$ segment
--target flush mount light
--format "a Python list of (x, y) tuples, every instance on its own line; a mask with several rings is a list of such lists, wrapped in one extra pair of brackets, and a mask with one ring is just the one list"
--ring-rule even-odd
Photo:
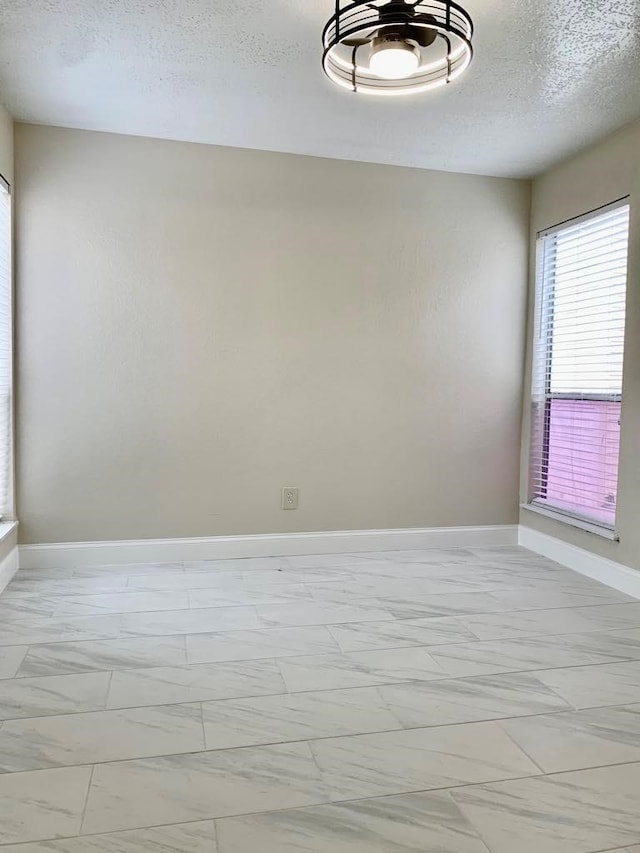
[(467, 12), (458, 4), (444, 0), (418, 0), (414, 3), (402, 0), (358, 0), (350, 2), (336, 0), (334, 13), (323, 30), (323, 69), (334, 83), (353, 92), (383, 95), (400, 95), (421, 92), (453, 81), (465, 71), (472, 59), (473, 22)]
[(369, 66), (369, 70), (377, 76), (383, 79), (406, 79), (416, 72), (420, 65), (420, 54), (417, 48), (404, 39), (385, 37), (373, 38)]

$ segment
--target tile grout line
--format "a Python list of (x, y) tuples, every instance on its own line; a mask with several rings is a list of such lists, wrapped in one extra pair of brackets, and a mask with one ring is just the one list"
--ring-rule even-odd
[[(338, 649), (344, 654), (353, 654), (397, 648), (424, 648), (437, 650), (449, 646), (475, 646), (479, 644), (498, 643), (542, 639), (549, 640), (558, 637), (566, 638), (599, 635), (617, 637), (626, 632), (636, 631), (640, 634), (640, 625), (623, 627), (548, 634), (542, 630), (530, 635), (519, 635), (481, 639), (477, 637), (456, 642), (440, 643), (428, 645), (422, 644), (355, 650), (344, 652), (330, 632), (330, 628), (334, 628), (374, 624), (399, 625), (413, 621), (413, 619), (401, 619), (393, 618), (382, 620), (377, 619), (357, 621), (303, 624), (297, 625), (262, 625), (240, 628), (226, 627), (216, 630), (177, 632), (166, 634), (156, 634), (120, 633), (114, 637), (35, 642), (24, 641), (6, 645), (0, 644), (0, 648), (25, 645), (32, 647), (54, 646), (59, 647), (74, 644), (100, 642), (150, 640), (155, 638), (216, 636), (221, 634), (242, 633), (246, 631), (279, 631), (325, 628)], [(185, 613), (190, 611), (185, 608), (177, 611), (142, 611), (146, 613)], [(110, 617), (122, 617), (130, 614), (101, 614)], [(91, 619), (91, 615), (71, 618)], [(206, 608), (193, 608), (195, 612)], [(214, 610), (223, 610), (227, 608), (210, 608)], [(426, 618), (449, 618), (446, 616)], [(514, 615), (522, 611), (513, 611)], [(417, 627), (430, 628), (426, 625)], [(305, 655), (285, 656), (296, 657)], [(240, 608), (247, 609), (248, 605)]]
[(93, 777), (96, 765), (92, 764), (86, 793), (82, 810), (81, 815), (79, 827), (78, 836), (82, 835), (82, 830), (84, 823), (86, 811), (88, 803), (93, 780)]
[(598, 851), (594, 851), (594, 853), (627, 853), (627, 851), (633, 847), (640, 846), (640, 832), (638, 838), (630, 842), (630, 846), (628, 843), (622, 849), (618, 846), (614, 848), (609, 847)]
[[(450, 790), (460, 787), (489, 784), (532, 778), (545, 778), (551, 776), (615, 767), (640, 764), (640, 759), (583, 766), (547, 772), (543, 770), (521, 745), (499, 724), (510, 720), (529, 719), (538, 716), (553, 716), (568, 712), (562, 711), (538, 715), (529, 715), (521, 717), (495, 718), (431, 726), (416, 726), (408, 728), (386, 729), (348, 734), (298, 738), (285, 741), (279, 740), (211, 748), (206, 748), (206, 734), (204, 748), (178, 752), (155, 753), (119, 758), (94, 759), (76, 764), (63, 764), (2, 772), (2, 776), (9, 778), (16, 773), (26, 773), (82, 767), (117, 764), (183, 756), (209, 755), (239, 750), (250, 750), (306, 744), (314, 758), (313, 744), (319, 741), (355, 739), (379, 735), (429, 731), (467, 726), (478, 726), (494, 724), (530, 761), (538, 769), (539, 773), (518, 777), (512, 777), (475, 783), (467, 782), (436, 789), (418, 789), (418, 792), (436, 790)], [(401, 791), (396, 793), (377, 796), (395, 796), (412, 792)], [(180, 704), (191, 706), (204, 704), (197, 702)], [(362, 797), (357, 799), (368, 799), (373, 797)], [(124, 709), (113, 709), (119, 711)]]
[[(506, 720), (497, 720), (496, 723), (498, 727), (512, 744), (526, 756), (529, 760), (539, 771), (540, 775), (545, 776), (546, 772), (527, 750), (513, 738), (509, 732), (500, 724)], [(531, 715), (534, 716), (546, 716), (548, 715)], [(518, 719), (516, 718), (504, 718), (507, 719)], [(573, 713), (572, 711), (567, 713)], [(552, 714), (548, 716), (553, 716)]]
[(213, 841), (214, 845), (212, 853), (223, 853), (220, 842), (217, 823), (217, 819), (212, 819), (213, 827)]
[[(202, 699), (187, 699), (176, 701), (135, 705), (124, 705), (111, 708), (91, 709), (75, 711), (65, 711), (33, 716), (4, 717), (0, 722), (10, 722), (44, 720), (54, 717), (72, 717), (96, 713), (144, 710), (181, 705), (240, 703), (247, 701), (276, 698), (280, 696), (287, 697), (305, 696), (309, 694), (339, 693), (349, 691), (375, 691), (380, 697), (380, 701), (391, 714), (395, 716), (392, 708), (380, 693), (380, 688), (389, 687), (408, 687), (414, 685), (429, 685), (431, 681), (414, 681), (409, 681), (367, 685), (298, 691), (287, 690), (276, 693), (260, 693)], [(451, 723), (427, 724), (412, 726), (405, 726), (398, 720), (400, 730), (409, 730), (425, 728), (441, 728), (449, 726), (485, 722), (526, 719), (532, 717), (555, 716), (570, 713), (579, 713), (595, 710), (604, 710), (640, 706), (640, 700), (618, 703), (614, 705), (599, 705), (576, 708), (551, 688), (547, 688), (555, 698), (565, 703), (565, 708), (505, 717), (489, 717)], [(479, 678), (490, 678), (494, 676), (466, 676), (466, 677), (434, 680), (440, 684), (445, 681), (457, 682)], [(111, 682), (114, 672), (111, 670), (105, 701), (108, 703)], [(6, 681), (22, 681), (22, 679), (7, 679)], [(81, 673), (91, 675), (97, 673)], [(541, 687), (547, 686), (540, 682)]]
[[(440, 678), (377, 682), (371, 684), (319, 689), (315, 688), (293, 691), (287, 689), (278, 693), (267, 693), (245, 694), (207, 699), (166, 702), (159, 705), (192, 704), (199, 701), (208, 702), (238, 701), (280, 695), (302, 695), (310, 693), (331, 692), (346, 690), (361, 690), (390, 687), (407, 687), (413, 685), (426, 685), (436, 682), (440, 683), (444, 681), (459, 682), (476, 679), (488, 679), (520, 675), (533, 677), (537, 680), (537, 675), (564, 669), (584, 669), (614, 666), (627, 663), (640, 663), (637, 659), (622, 659), (608, 662), (556, 667), (533, 670), (521, 670), (474, 674), (460, 676), (450, 675)], [(40, 679), (89, 676), (109, 672), (111, 681), (115, 672), (127, 673), (136, 671), (157, 669), (224, 665), (230, 663), (263, 662), (269, 661), (276, 664), (283, 680), (279, 663), (312, 655), (284, 656), (277, 658), (259, 658), (186, 664), (153, 665), (148, 667), (138, 666), (114, 670), (90, 670), (50, 675), (19, 677), (0, 679), (0, 685), (14, 682), (21, 683)], [(559, 709), (559, 712), (570, 711), (581, 711), (621, 707), (640, 703), (640, 699), (610, 704), (579, 706), (573, 705), (554, 689), (540, 682), (540, 686), (567, 705), (567, 709)], [(67, 712), (36, 716), (32, 718), (26, 717), (6, 718), (7, 720), (18, 719), (33, 719), (95, 712), (93, 711)], [(104, 710), (132, 710), (137, 708), (154, 707), (159, 703), (125, 706)]]
[(203, 751), (209, 751), (207, 745), (207, 741), (205, 724), (204, 715), (204, 701), (199, 701), (200, 720), (202, 731), (202, 735)]
[[(266, 584), (274, 580), (261, 575), (282, 571), (276, 568), (248, 571), (239, 568), (226, 571), (152, 572), (140, 574), (108, 573), (74, 576), (52, 576), (48, 578), (29, 578), (17, 575), (6, 589), (9, 593), (17, 593), (28, 598), (32, 596), (51, 599), (92, 595), (141, 594), (157, 592), (170, 592), (174, 587), (161, 586), (155, 589), (137, 589), (136, 584), (153, 584), (155, 578), (176, 576), (176, 582), (184, 575), (206, 576), (211, 575), (219, 579), (242, 575), (232, 584), (213, 583), (209, 586), (186, 587), (194, 589), (251, 589), (252, 581)], [(612, 604), (632, 603), (638, 599), (610, 588), (595, 580), (588, 581), (581, 576), (557, 580), (555, 571), (543, 576), (515, 571), (505, 568), (494, 568), (486, 571), (505, 574), (505, 582), (486, 580), (484, 587), (457, 592), (455, 586), (474, 582), (482, 585), (479, 569), (468, 569), (458, 574), (459, 584), (452, 582), (449, 587), (439, 592), (428, 592), (422, 594), (447, 595), (482, 593), (488, 595), (507, 593), (546, 594), (545, 584), (560, 586), (575, 584), (574, 590), (559, 590), (564, 594), (608, 598)], [(322, 588), (346, 580), (356, 583), (365, 575), (374, 587), (376, 577), (380, 583), (390, 582), (393, 566), (389, 566), (389, 573), (361, 572), (362, 566), (334, 567), (289, 569), (291, 576), (283, 583), (275, 586), (303, 585)], [(401, 574), (392, 578), (408, 585), (412, 582), (444, 584), (449, 575), (442, 576), (443, 569), (459, 569), (466, 564), (439, 566), (441, 576), (426, 574)], [(70, 589), (59, 593), (46, 588), (47, 583), (57, 585), (78, 582), (91, 583), (109, 582), (118, 589), (99, 589), (87, 592)], [(46, 586), (42, 593), (33, 593), (30, 588), (20, 589), (26, 583)], [(317, 573), (317, 577), (300, 581), (296, 574)], [(357, 596), (363, 598), (376, 598), (374, 591)], [(327, 580), (323, 575), (337, 576)], [(517, 583), (518, 579), (529, 584)], [(185, 588), (179, 585), (175, 589)]]
[(493, 846), (491, 846), (482, 829), (472, 819), (470, 815), (464, 810), (463, 805), (457, 802), (451, 791), (450, 793), (451, 799), (462, 816), (471, 828), (476, 834), (482, 843), (490, 853), (495, 853)]
[[(306, 804), (298, 806), (286, 806), (281, 808), (258, 811), (237, 813), (215, 817), (205, 817), (183, 821), (175, 821), (169, 824), (156, 824), (136, 827), (83, 834), (79, 836), (65, 836), (66, 839), (95, 836), (171, 826), (179, 826), (195, 822), (224, 820), (233, 818), (282, 812), (305, 810), (337, 804), (345, 805), (372, 800), (380, 800), (422, 794), (453, 794), (458, 791), (466, 789), (498, 784), (531, 780), (540, 780), (569, 773), (578, 773), (607, 768), (634, 765), (640, 765), (640, 762), (623, 762), (618, 764), (590, 767), (575, 771), (557, 771), (545, 774), (534, 774), (490, 781), (474, 782), (467, 782), (441, 788), (431, 788), (381, 794), (363, 797), (356, 797), (346, 800), (332, 800)], [(621, 848), (609, 848), (599, 853), (614, 853)], [(45, 839), (38, 839), (38, 841), (63, 840), (59, 837)], [(92, 766), (91, 780), (95, 765), (72, 765), (75, 767)], [(34, 842), (9, 842), (13, 843), (36, 843)], [(5, 844), (0, 842), (0, 851)], [(455, 800), (456, 807), (461, 810)], [(184, 753), (188, 755), (199, 753)]]
[[(285, 690), (293, 695), (312, 692), (329, 692), (335, 690), (353, 689), (354, 690), (375, 687), (387, 687), (416, 684), (428, 684), (432, 681), (462, 681), (470, 679), (488, 678), (513, 675), (524, 675), (536, 678), (536, 674), (555, 671), (559, 669), (587, 669), (591, 667), (606, 667), (621, 664), (639, 662), (634, 660), (624, 659), (604, 663), (565, 667), (551, 667), (541, 670), (532, 670), (477, 674), (462, 676), (449, 676), (444, 678), (424, 680), (415, 679), (399, 682), (385, 682), (349, 687), (329, 688), (323, 691), (315, 689), (299, 691)], [(608, 705), (599, 705), (587, 706), (578, 708), (570, 703), (555, 690), (541, 682), (543, 687), (576, 711), (596, 708), (616, 707)], [(203, 700), (199, 701), (220, 701), (255, 698), (262, 696), (282, 694), (256, 694), (251, 696), (230, 696), (219, 699)], [(65, 675), (92, 675), (97, 674), (106, 670), (91, 670), (86, 672), (74, 673), (68, 673)], [(115, 671), (124, 672), (140, 669), (161, 669), (166, 667), (132, 667)], [(250, 659), (254, 660), (269, 660), (277, 664), (280, 672), (279, 661), (287, 662), (288, 657), (270, 659)], [(20, 678), (2, 679), (7, 682), (29, 680)], [(61, 676), (32, 676), (36, 679), (54, 677), (65, 677)], [(637, 704), (632, 700), (615, 705)], [(209, 664), (185, 664), (185, 666), (205, 666)], [(172, 702), (167, 704), (186, 704), (183, 702)], [(130, 708), (151, 706), (145, 705), (137, 705)], [(234, 661), (226, 661), (220, 663), (229, 663)], [(55, 714), (42, 716), (58, 716)]]
[[(604, 666), (628, 663), (640, 663), (640, 649), (639, 657), (628, 658), (616, 657), (610, 660), (580, 664), (563, 664), (534, 669), (511, 669), (486, 672), (468, 673), (460, 675), (443, 671), (443, 677), (424, 680), (414, 679), (409, 682), (375, 682), (369, 685), (359, 686), (389, 686), (400, 683), (409, 683), (414, 680), (420, 683), (428, 683), (432, 681), (453, 680), (459, 680), (470, 678), (490, 677), (502, 675), (532, 674), (563, 669), (585, 669), (592, 666)], [(308, 653), (301, 655), (285, 655), (274, 658), (236, 658), (220, 660), (202, 661), (183, 664), (155, 664), (151, 667), (137, 666), (129, 666), (114, 670), (120, 672), (138, 669), (157, 668), (180, 666), (195, 666), (219, 663), (227, 663), (266, 660), (286, 661), (299, 659), (301, 657), (321, 657), (337, 653), (335, 652), (322, 652), (318, 653)], [(90, 669), (80, 671), (64, 672), (59, 675), (78, 675), (109, 671), (103, 670)], [(18, 676), (13, 679), (0, 679), (0, 684), (5, 680), (20, 680), (24, 678), (41, 678), (52, 677), (46, 675)], [(193, 636), (195, 635), (158, 635), (164, 637)], [(431, 647), (410, 646), (400, 648), (422, 648), (426, 650)], [(371, 650), (374, 651), (389, 651), (389, 649)], [(306, 690), (294, 692), (315, 692)], [(145, 637), (136, 639), (153, 639)], [(346, 688), (328, 688), (332, 689), (348, 689)]]
[(105, 697), (104, 698), (103, 711), (107, 711), (109, 709), (107, 708), (109, 701), (109, 697), (111, 689), (111, 685), (113, 680), (114, 671), (112, 669), (109, 673), (109, 675)]

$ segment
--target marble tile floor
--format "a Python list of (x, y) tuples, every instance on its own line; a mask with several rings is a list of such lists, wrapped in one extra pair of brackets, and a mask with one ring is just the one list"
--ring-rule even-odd
[(327, 555), (20, 571), (0, 597), (0, 853), (542, 853), (640, 853), (640, 602), (519, 547), (506, 547)]

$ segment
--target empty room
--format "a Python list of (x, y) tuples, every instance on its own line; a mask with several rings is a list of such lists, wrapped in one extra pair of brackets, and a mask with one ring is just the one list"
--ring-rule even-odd
[(5, 0), (0, 6), (0, 853), (640, 853), (640, 11), (636, 0), (459, 0), (108, 0)]

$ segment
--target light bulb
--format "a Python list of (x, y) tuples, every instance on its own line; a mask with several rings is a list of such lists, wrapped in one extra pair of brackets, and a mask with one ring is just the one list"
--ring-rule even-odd
[(403, 79), (409, 77), (418, 70), (420, 63), (420, 57), (416, 48), (406, 41), (392, 40), (383, 40), (374, 46), (369, 64), (369, 70), (378, 77), (385, 79)]

